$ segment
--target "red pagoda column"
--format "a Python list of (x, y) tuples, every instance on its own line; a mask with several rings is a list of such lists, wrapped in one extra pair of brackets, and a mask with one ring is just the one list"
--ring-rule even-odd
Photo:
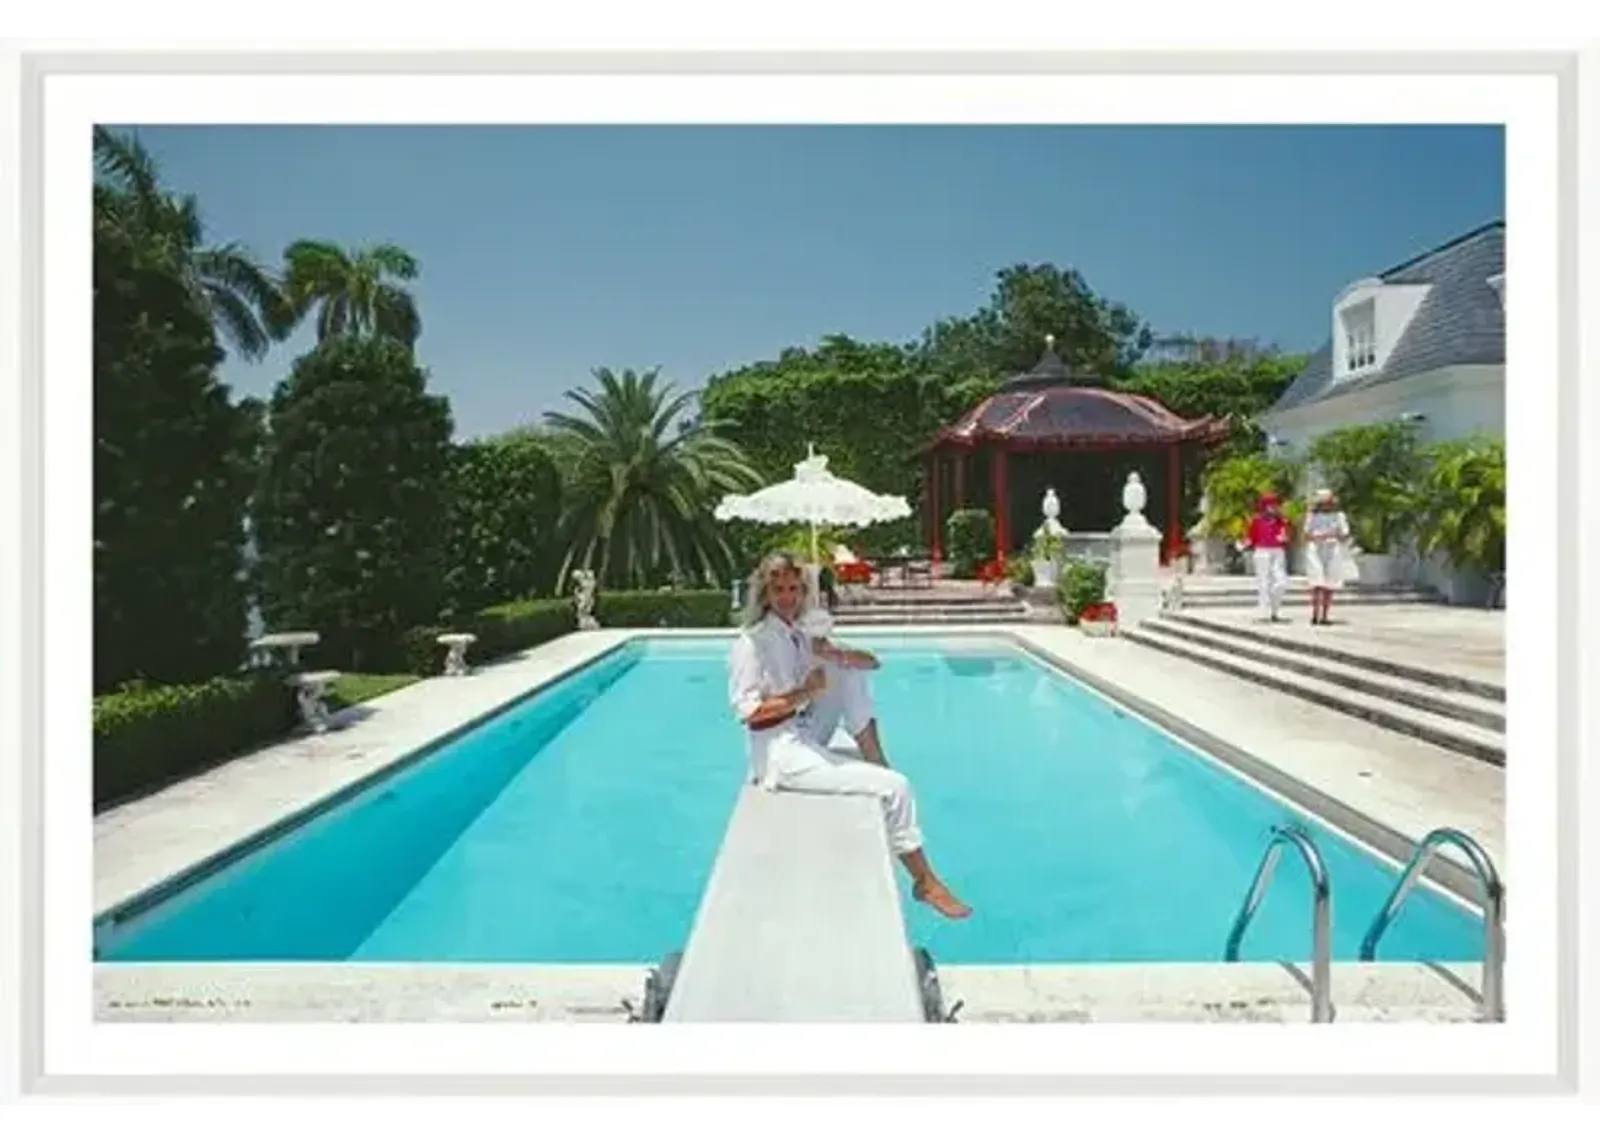
[(1181, 446), (1175, 442), (1168, 449), (1169, 486), (1168, 493), (1169, 504), (1167, 516), (1166, 558), (1163, 563), (1177, 562), (1183, 541), (1182, 512)]
[(953, 486), (952, 511), (958, 511), (966, 507), (965, 484), (966, 455), (964, 451), (958, 450), (952, 455), (953, 473)]
[(992, 454), (992, 483), (993, 487), (995, 539), (997, 558), (1004, 562), (1008, 554), (1010, 546), (1007, 471), (1007, 455), (1003, 447), (997, 447)]
[(932, 452), (929, 456), (927, 468), (926, 484), (927, 492), (925, 501), (928, 515), (928, 530), (932, 559), (937, 564), (943, 560), (939, 496), (940, 482), (940, 468), (938, 452)]

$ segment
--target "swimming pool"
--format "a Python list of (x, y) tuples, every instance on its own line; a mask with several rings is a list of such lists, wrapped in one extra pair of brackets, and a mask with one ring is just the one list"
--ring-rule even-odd
[[(631, 641), (154, 905), (97, 933), (96, 958), (111, 961), (228, 960), (653, 963), (684, 944), (745, 770), (742, 733), (726, 710), (726, 638), (650, 637)], [(1216, 961), (1273, 826), (1297, 819), (1321, 845), (1333, 890), (1333, 956), (1348, 961), (1396, 876), (1392, 867), (1008, 642), (983, 639), (900, 636), (860, 639), (885, 661), (873, 681), (889, 758), (915, 781), (930, 856), (977, 913), (965, 923), (946, 922), (906, 898), (911, 937), (943, 964)], [(1379, 947), (1381, 959), (1476, 960), (1482, 931), (1473, 913), (1421, 886)], [(1303, 960), (1309, 955), (1310, 893), (1303, 867), (1288, 854), (1240, 952), (1244, 960)]]

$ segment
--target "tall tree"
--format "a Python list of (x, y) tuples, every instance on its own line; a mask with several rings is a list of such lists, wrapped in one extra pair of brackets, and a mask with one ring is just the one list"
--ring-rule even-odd
[(164, 260), (148, 261), (122, 231), (96, 231), (94, 248), (94, 681), (97, 694), (137, 678), (160, 683), (196, 682), (237, 669), (242, 664), (249, 602), (244, 576), (244, 515), (254, 477), (259, 411), (251, 401), (235, 404), (215, 373), (221, 356), (208, 315), (197, 306), (190, 282), (174, 273)]
[(137, 253), (141, 264), (162, 269), (180, 281), (195, 307), (211, 321), (224, 342), (246, 359), (259, 360), (273, 343), (287, 335), (294, 319), (281, 283), (240, 243), (207, 246), (197, 199), (193, 195), (180, 196), (163, 189), (155, 161), (137, 138), (96, 125), (93, 137), (95, 166), (94, 211), (96, 237), (116, 237)]
[(292, 243), (285, 251), (287, 293), (297, 322), (315, 312), (318, 341), (346, 335), (391, 337), (409, 349), (414, 348), (421, 331), (420, 317), (411, 293), (401, 284), (415, 280), (420, 270), (416, 259), (400, 247), (387, 243), (348, 249), (324, 240), (303, 240)]
[(270, 431), (253, 518), (264, 617), (271, 626), (307, 627), (321, 632), (319, 651), (330, 663), (356, 670), (377, 668), (396, 659), (403, 632), (436, 619), (444, 587), (447, 487), (452, 421), (447, 398), (426, 392), (426, 376), (406, 347), (389, 338), (332, 337), (295, 362), (291, 376), (277, 386), (270, 404)]
[(97, 693), (136, 679), (188, 683), (235, 670), (242, 662), (249, 600), (244, 577), (244, 515), (253, 480), (260, 417), (255, 402), (235, 402), (216, 376), (224, 336), (243, 356), (258, 356), (283, 324), (285, 309), (270, 277), (238, 246), (206, 247), (197, 202), (165, 189), (154, 161), (136, 139), (98, 127), (94, 133), (93, 245), (94, 599), (95, 641), (94, 682)]
[(1057, 349), (1069, 367), (1080, 374), (1105, 379), (1126, 374), (1151, 343), (1152, 333), (1130, 308), (1096, 294), (1077, 270), (1046, 263), (1013, 265), (997, 272), (995, 288), (988, 302), (974, 315), (938, 321), (924, 333), (920, 348), (925, 365), (948, 383), (981, 380), (993, 383), (1033, 367), (1041, 356), (1048, 336), (1055, 336)]
[(445, 530), (450, 558), (444, 583), (445, 616), (469, 615), (497, 603), (532, 596), (551, 588), (560, 557), (556, 532), (559, 521), (561, 483), (555, 463), (536, 439), (507, 435), (453, 447)]
[(724, 425), (723, 433), (739, 444), (769, 479), (785, 479), (811, 445), (829, 457), (830, 469), (881, 493), (914, 495), (921, 483), (917, 449), (947, 420), (959, 413), (973, 396), (960, 386), (947, 386), (923, 373), (915, 356), (903, 347), (884, 343), (863, 343), (841, 335), (826, 337), (816, 349), (789, 348), (774, 361), (760, 362), (709, 379), (700, 400), (701, 412)]
[(594, 571), (601, 585), (643, 587), (678, 578), (722, 581), (731, 573), (734, 554), (721, 525), (711, 515), (717, 501), (726, 493), (751, 491), (763, 481), (740, 447), (723, 435), (721, 423), (701, 417), (685, 432), (677, 427), (695, 395), (661, 382), (658, 371), (616, 373), (603, 367), (594, 372), (599, 391), (580, 389), (565, 394), (579, 412), (546, 414), (546, 424), (562, 438), (560, 449), (573, 459), (564, 480), (562, 524), (566, 553), (557, 578), (560, 591), (570, 571), (584, 566)]

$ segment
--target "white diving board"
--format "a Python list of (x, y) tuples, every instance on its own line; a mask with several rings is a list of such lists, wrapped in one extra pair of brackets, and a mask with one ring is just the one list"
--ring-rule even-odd
[(908, 938), (880, 803), (873, 797), (770, 792), (746, 784), (737, 802), (670, 990), (662, 1020), (669, 1022), (923, 1022), (925, 1017), (916, 964)]

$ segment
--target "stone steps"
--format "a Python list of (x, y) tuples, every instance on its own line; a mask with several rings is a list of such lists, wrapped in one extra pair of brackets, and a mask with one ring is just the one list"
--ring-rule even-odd
[(1273, 666), (1358, 691), (1503, 733), (1505, 729), (1505, 702), (1469, 694), (1457, 689), (1398, 675), (1382, 662), (1354, 665), (1321, 656), (1319, 648), (1291, 645), (1287, 639), (1270, 642), (1254, 639), (1242, 631), (1224, 629), (1222, 624), (1201, 625), (1162, 618), (1146, 622), (1141, 629), (1158, 631), (1218, 652), (1241, 655), (1264, 665)]
[[(1257, 602), (1257, 591), (1253, 580), (1243, 577), (1229, 577), (1220, 579), (1190, 578), (1184, 581), (1183, 608), (1254, 607)], [(1335, 597), (1335, 607), (1392, 604), (1437, 603), (1442, 600), (1437, 593), (1427, 589), (1406, 587), (1369, 587), (1351, 586), (1340, 590)], [(1310, 608), (1311, 588), (1302, 577), (1291, 578), (1283, 597), (1283, 608)]]
[[(1322, 658), (1363, 670), (1404, 678), (1446, 691), (1454, 691), (1492, 701), (1503, 706), (1507, 696), (1503, 685), (1483, 679), (1360, 653), (1326, 643), (1318, 643), (1314, 653)], [(1309, 651), (1306, 641), (1284, 633), (1270, 626), (1245, 626), (1210, 616), (1179, 611), (1163, 615), (1161, 620), (1202, 631), (1245, 639), (1270, 647), (1304, 654)]]
[(954, 608), (935, 607), (915, 608), (863, 608), (841, 609), (833, 614), (834, 622), (840, 626), (943, 624), (947, 625), (976, 624), (1011, 624), (1027, 621), (1028, 610), (1022, 603), (1018, 603), (983, 607), (969, 606)]
[(1122, 628), (1122, 636), (1131, 642), (1183, 658), (1430, 743), (1496, 765), (1505, 765), (1504, 710), (1491, 700), (1388, 673), (1387, 681), (1376, 671), (1320, 659), (1316, 654), (1271, 647), (1242, 635), (1203, 631), (1192, 625), (1160, 619)]

